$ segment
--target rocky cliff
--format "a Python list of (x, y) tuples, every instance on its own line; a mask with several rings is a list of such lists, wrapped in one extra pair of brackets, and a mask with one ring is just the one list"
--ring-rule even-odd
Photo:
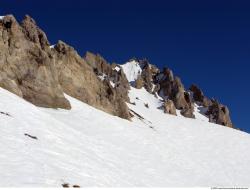
[(50, 44), (44, 32), (37, 26), (35, 21), (30, 16), (26, 16), (20, 25), (12, 15), (7, 15), (0, 20), (0, 86), (12, 92), (38, 106), (56, 108), (70, 109), (70, 104), (63, 94), (66, 93), (90, 105), (117, 116), (127, 119), (129, 119), (129, 113), (125, 101), (127, 100), (126, 91), (121, 95), (116, 91), (121, 86), (114, 87), (110, 85), (109, 81), (99, 79), (92, 67), (81, 57), (77, 53), (72, 47), (60, 41), (51, 49)]

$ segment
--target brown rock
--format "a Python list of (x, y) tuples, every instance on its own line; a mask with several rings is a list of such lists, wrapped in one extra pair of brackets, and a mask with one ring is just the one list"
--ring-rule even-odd
[(152, 79), (153, 75), (151, 70), (151, 66), (148, 64), (146, 64), (142, 71), (141, 76), (142, 77), (145, 89), (150, 93), (152, 93), (153, 83), (152, 85), (153, 77)]
[(33, 18), (32, 18), (28, 15), (27, 14), (21, 24), (24, 32), (28, 39), (33, 42), (37, 44), (39, 44), (42, 49), (48, 48), (49, 44), (49, 42), (47, 38), (45, 33), (36, 25), (36, 23)]
[(195, 117), (193, 113), (194, 110), (192, 101), (189, 94), (185, 92), (185, 90), (180, 78), (176, 77), (174, 78), (172, 71), (169, 69), (165, 68), (163, 72), (159, 74), (156, 78), (158, 78), (158, 83), (160, 86), (160, 91), (163, 96), (168, 98), (173, 101), (176, 108), (177, 109), (181, 110), (181, 114), (186, 117), (193, 118)]
[(115, 64), (110, 65), (105, 59), (98, 54), (96, 55), (92, 53), (88, 52), (87, 52), (84, 58), (88, 64), (92, 67), (94, 71), (97, 76), (101, 76), (105, 75), (107, 79), (115, 84), (115, 89), (117, 96), (118, 96), (128, 102), (129, 102), (128, 94), (128, 90), (130, 89), (129, 83), (122, 69), (119, 65)]
[(207, 116), (208, 114), (209, 120), (210, 122), (218, 124), (232, 128), (233, 128), (233, 125), (231, 121), (230, 116), (229, 109), (225, 106), (219, 103), (216, 100), (212, 100), (212, 105), (210, 105), (206, 114)]
[[(32, 103), (38, 106), (57, 108), (64, 108), (69, 109), (70, 105), (67, 99), (64, 97), (63, 92), (58, 82), (58, 78), (55, 69), (52, 58), (49, 51), (44, 51), (39, 43), (33, 41), (28, 38), (24, 28), (20, 26), (12, 15), (7, 15), (0, 22), (0, 86), (14, 93)], [(40, 42), (45, 46), (47, 44)]]
[(167, 113), (173, 115), (178, 115), (176, 113), (176, 109), (172, 100), (168, 100), (166, 101), (165, 101), (163, 106), (164, 110), (164, 113)]
[(109, 77), (102, 81), (96, 76), (103, 72), (110, 73), (110, 68), (106, 64), (103, 59), (98, 56), (93, 59), (97, 69), (97, 75), (94, 71), (89, 58), (86, 60), (90, 61), (88, 63), (78, 55), (76, 51), (73, 48), (61, 41), (59, 41), (54, 48), (54, 56), (57, 64), (55, 64), (59, 74), (59, 82), (62, 87), (64, 92), (69, 95), (78, 99), (88, 104), (104, 111), (123, 118), (129, 119), (130, 117), (127, 106), (124, 99), (121, 97), (125, 95), (121, 95), (116, 90), (121, 88), (118, 83), (116, 88), (111, 87)]
[(170, 69), (165, 67), (163, 70), (163, 75), (166, 77), (165, 80), (172, 81), (174, 80), (174, 76), (172, 70), (170, 70)]
[(204, 95), (200, 88), (193, 84), (189, 89), (193, 94), (193, 98), (196, 103), (201, 106), (208, 107), (210, 104), (211, 106), (211, 101), (206, 97)]
[(135, 88), (140, 89), (144, 86), (144, 82), (141, 76), (142, 75), (138, 75), (138, 77), (135, 82)]
[(191, 102), (190, 95), (186, 92), (185, 92), (183, 84), (181, 82), (180, 78), (176, 77), (172, 83), (171, 90), (171, 94), (169, 94), (169, 98), (172, 99), (174, 103), (176, 108), (180, 110), (181, 110), (181, 114), (186, 117), (193, 118), (195, 117), (193, 113), (194, 109), (193, 107), (193, 103)]

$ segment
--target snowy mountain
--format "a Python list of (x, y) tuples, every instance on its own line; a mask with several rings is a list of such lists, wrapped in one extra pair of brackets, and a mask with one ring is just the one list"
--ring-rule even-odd
[(0, 53), (0, 148), (1, 152), (0, 161), (0, 187), (59, 187), (63, 185), (87, 187), (133, 187), (206, 186), (249, 186), (250, 164), (250, 135), (235, 129), (230, 118), (229, 109), (216, 100), (207, 98), (196, 84), (192, 86), (186, 90), (179, 77), (175, 76), (169, 68), (159, 69), (148, 61), (134, 59), (124, 64), (109, 64), (101, 55), (88, 52), (82, 58), (72, 47), (61, 41), (51, 47), (45, 34), (31, 17), (26, 16), (21, 26), (12, 15), (0, 17)]

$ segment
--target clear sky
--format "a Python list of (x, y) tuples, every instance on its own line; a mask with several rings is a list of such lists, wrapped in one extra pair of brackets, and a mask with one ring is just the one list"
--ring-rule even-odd
[(142, 0), (98, 0), (57, 0), (45, 0), (41, 1), (29, 0), (1, 0), (0, 5), (0, 15), (13, 14), (20, 22), (26, 13), (32, 16), (46, 33), (52, 45), (60, 39), (71, 45), (83, 56), (87, 50), (99, 53), (111, 62), (123, 63), (133, 57), (146, 58), (152, 63), (160, 67), (169, 66), (176, 75), (180, 76), (186, 87), (193, 83), (201, 87), (205, 94), (209, 97), (214, 97), (230, 108), (233, 122), (237, 128), (250, 132), (250, 105), (249, 101), (250, 95), (249, 85), (250, 79), (249, 69), (250, 65), (250, 2), (237, 0), (215, 1), (192, 1)]

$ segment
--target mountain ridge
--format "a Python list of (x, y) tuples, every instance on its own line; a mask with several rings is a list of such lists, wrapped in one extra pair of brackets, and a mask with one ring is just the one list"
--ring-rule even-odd
[(70, 105), (67, 99), (64, 97), (63, 92), (106, 112), (130, 120), (133, 115), (127, 107), (126, 102), (130, 102), (128, 95), (128, 91), (131, 86), (138, 88), (144, 88), (150, 93), (162, 99), (162, 104), (165, 113), (175, 114), (178, 109), (184, 117), (195, 118), (194, 111), (194, 105), (198, 104), (203, 111), (203, 114), (207, 116), (211, 122), (233, 128), (228, 107), (221, 104), (216, 100), (207, 98), (199, 88), (193, 84), (187, 91), (180, 78), (174, 75), (172, 71), (168, 67), (161, 70), (145, 59), (141, 60), (133, 59), (123, 65), (114, 64), (110, 64), (100, 55), (87, 52), (85, 57), (81, 57), (74, 49), (74, 48), (59, 40), (57, 44), (51, 46), (45, 33), (39, 28), (34, 20), (30, 16), (26, 15), (20, 25), (16, 20), (13, 15), (8, 15), (0, 18), (1, 33), (0, 50), (2, 51), (0, 72), (1, 70), (0, 86), (20, 96), (38, 106), (46, 107), (70, 109)]

